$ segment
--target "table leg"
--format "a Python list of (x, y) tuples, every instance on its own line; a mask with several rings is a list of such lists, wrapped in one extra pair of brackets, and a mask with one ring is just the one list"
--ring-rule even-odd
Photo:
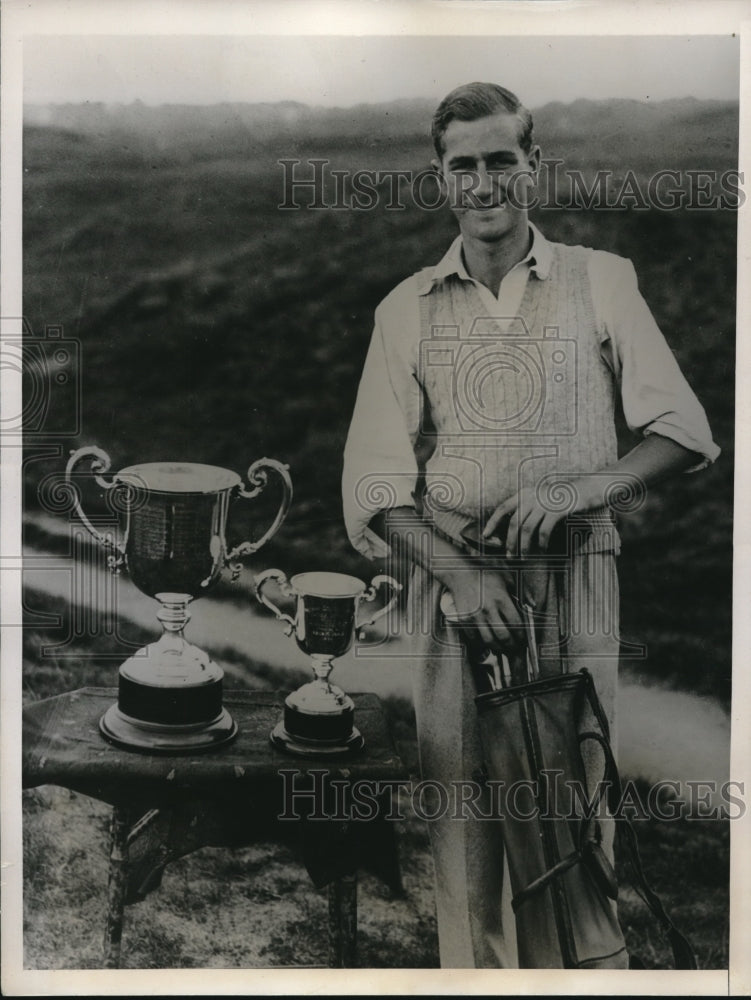
[(328, 893), (329, 915), (329, 968), (351, 968), (355, 966), (356, 956), (357, 912), (357, 873), (338, 878), (330, 883)]
[(104, 938), (104, 968), (120, 968), (121, 943), (124, 909), (127, 888), (128, 838), (130, 819), (128, 810), (116, 805), (113, 810), (110, 831), (110, 845), (108, 891), (108, 907)]

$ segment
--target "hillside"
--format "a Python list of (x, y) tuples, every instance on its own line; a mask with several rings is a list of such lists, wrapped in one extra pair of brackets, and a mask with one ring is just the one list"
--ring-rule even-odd
[[(432, 101), (344, 109), (311, 109), (301, 105), (225, 105), (212, 108), (68, 106), (29, 110), (24, 143), (24, 309), (35, 332), (56, 322), (81, 343), (82, 430), (78, 439), (62, 441), (61, 455), (77, 444), (98, 444), (109, 452), (116, 466), (168, 457), (223, 464), (242, 472), (252, 460), (266, 454), (290, 463), (296, 494), (290, 517), (277, 539), (256, 557), (255, 566), (281, 565), (288, 571), (336, 566), (366, 576), (374, 570), (350, 550), (341, 522), (339, 476), (344, 440), (377, 301), (404, 276), (440, 256), (455, 231), (449, 213), (423, 211), (407, 198), (403, 210), (341, 211), (279, 211), (284, 194), (281, 158), (328, 158), (331, 169), (421, 170), (431, 159), (427, 127)], [(546, 207), (534, 219), (549, 237), (609, 250), (633, 258), (643, 292), (705, 407), (724, 455), (714, 469), (669, 485), (623, 525), (625, 548), (621, 563), (626, 638), (649, 644), (648, 674), (727, 698), (730, 686), (735, 280), (735, 216), (734, 212), (568, 210)], [(737, 165), (737, 105), (690, 101), (657, 103), (579, 101), (567, 106), (552, 103), (536, 111), (537, 133), (545, 152), (581, 169), (632, 169), (643, 178), (656, 169), (730, 169)], [(30, 454), (26, 469), (28, 510), (37, 507), (37, 484), (46, 472), (60, 471), (64, 458)], [(260, 532), (264, 509), (258, 504), (250, 527)], [(234, 525), (238, 537), (247, 525), (239, 514)]]
[[(436, 103), (431, 99), (408, 99), (378, 104), (361, 104), (345, 108), (312, 107), (295, 101), (273, 104), (227, 103), (203, 106), (89, 103), (85, 104), (25, 105), (25, 124), (84, 135), (104, 146), (130, 135), (129, 148), (169, 158), (190, 152), (194, 156), (215, 155), (219, 151), (239, 153), (277, 143), (306, 145), (322, 141), (328, 145), (351, 144), (373, 146), (397, 140), (424, 141), (430, 134), (429, 123)], [(612, 166), (615, 153), (628, 149), (632, 167), (635, 153), (642, 163), (706, 152), (710, 144), (713, 160), (720, 154), (737, 161), (737, 102), (684, 99), (655, 102), (581, 99), (569, 104), (554, 101), (532, 110), (538, 139), (545, 154), (564, 146), (571, 155), (585, 137), (587, 159), (604, 157)]]

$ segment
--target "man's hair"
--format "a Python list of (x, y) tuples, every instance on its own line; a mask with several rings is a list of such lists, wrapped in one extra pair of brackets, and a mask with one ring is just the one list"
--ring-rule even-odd
[(442, 100), (433, 117), (431, 131), (434, 146), (439, 159), (443, 157), (445, 150), (443, 139), (450, 122), (456, 120), (467, 122), (490, 116), (503, 111), (516, 115), (518, 122), (518, 142), (523, 151), (528, 154), (533, 146), (533, 121), (529, 111), (512, 92), (496, 84), (480, 82), (474, 82), (457, 87)]

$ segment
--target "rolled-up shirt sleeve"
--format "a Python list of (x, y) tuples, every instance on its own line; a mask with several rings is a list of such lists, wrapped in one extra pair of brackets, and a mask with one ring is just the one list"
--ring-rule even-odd
[(343, 513), (348, 536), (356, 549), (369, 558), (379, 558), (388, 554), (388, 546), (367, 526), (374, 515), (383, 510), (401, 506), (414, 506), (414, 493), (418, 470), (413, 446), (419, 423), (420, 389), (412, 371), (401, 356), (385, 338), (382, 311), (377, 310), (374, 330), (362, 374), (344, 453), (343, 484)]
[(611, 254), (598, 253), (590, 271), (593, 288), (597, 290), (600, 303), (597, 310), (600, 323), (603, 352), (614, 372), (620, 386), (624, 415), (630, 429), (643, 435), (658, 434), (673, 440), (702, 458), (687, 471), (698, 471), (714, 461), (721, 451), (713, 440), (705, 411), (684, 376), (638, 287), (636, 273), (630, 261)]

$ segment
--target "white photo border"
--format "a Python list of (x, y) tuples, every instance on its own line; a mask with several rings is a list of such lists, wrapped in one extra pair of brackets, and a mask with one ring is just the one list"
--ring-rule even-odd
[[(741, 38), (741, 95), (740, 172), (751, 163), (748, 95), (751, 91), (751, 4), (739, 0), (669, 3), (642, 0), (589, 2), (554, 0), (506, 3), (441, 0), (406, 2), (369, 2), (237, 0), (158, 0), (152, 3), (117, 0), (104, 4), (91, 0), (4, 0), (2, 8), (2, 279), (0, 317), (21, 317), (21, 117), (24, 38), (37, 34), (209, 35), (220, 34), (279, 35), (449, 35), (682, 35), (739, 34)], [(32, 971), (23, 969), (21, 902), (22, 878), (20, 801), (21, 689), (21, 628), (3, 628), (1, 683), (2, 715), (2, 984), (5, 995), (171, 995), (402, 994), (511, 995), (532, 994), (743, 995), (751, 992), (751, 814), (732, 823), (730, 972), (550, 972), (469, 970), (224, 970)], [(743, 374), (751, 372), (751, 294), (751, 226), (748, 201), (738, 212), (738, 312), (734, 598), (735, 602), (731, 777), (749, 777), (751, 679), (743, 654), (751, 645), (751, 616), (745, 611), (751, 585), (751, 474), (750, 464), (751, 396), (744, 392)], [(21, 621), (21, 442), (6, 438), (2, 448), (0, 551), (3, 621)], [(3, 413), (15, 412), (20, 388), (13, 372), (0, 372)]]

